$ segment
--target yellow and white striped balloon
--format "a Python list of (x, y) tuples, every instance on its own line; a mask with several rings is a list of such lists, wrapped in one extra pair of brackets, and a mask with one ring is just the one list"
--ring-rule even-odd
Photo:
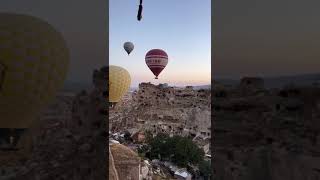
[(58, 89), (62, 87), (68, 70), (69, 62), (69, 52), (64, 39), (61, 34), (54, 29), (51, 25), (40, 19), (27, 15), (0, 13), (0, 128), (28, 128), (34, 121), (42, 110), (55, 95)]
[(121, 67), (117, 66), (110, 65), (109, 68), (109, 102), (113, 102), (114, 103), (119, 102), (124, 95), (128, 91), (130, 86), (131, 80), (129, 72), (125, 69)]

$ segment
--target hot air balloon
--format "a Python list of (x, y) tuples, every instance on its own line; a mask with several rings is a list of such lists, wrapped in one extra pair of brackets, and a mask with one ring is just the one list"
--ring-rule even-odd
[(132, 51), (134, 48), (134, 46), (132, 42), (125, 42), (124, 44), (124, 48), (125, 50), (128, 54), (129, 55)]
[(131, 81), (130, 75), (128, 71), (122, 67), (110, 65), (109, 68), (109, 102), (113, 105), (120, 101), (121, 99), (129, 89)]
[[(66, 76), (69, 64), (69, 52), (64, 39), (60, 33), (56, 31), (53, 27), (43, 20), (27, 15), (0, 13), (0, 105), (0, 130), (2, 134), (2, 138), (8, 139), (8, 137), (4, 137), (8, 129), (12, 133), (20, 134), (19, 132), (27, 129), (35, 123), (41, 111), (55, 96), (57, 90), (63, 86)], [(9, 135), (12, 144), (12, 138), (15, 135)]]
[(161, 72), (166, 66), (168, 62), (168, 56), (166, 52), (160, 49), (152, 49), (147, 53), (145, 57), (145, 61), (150, 70), (151, 70), (156, 77), (154, 78), (157, 79), (158, 79), (158, 76)]

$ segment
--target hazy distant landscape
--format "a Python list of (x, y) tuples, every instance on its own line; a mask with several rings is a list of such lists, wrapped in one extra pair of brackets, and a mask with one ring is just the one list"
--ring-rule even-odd
[[(211, 89), (211, 85), (202, 85), (200, 86), (193, 86), (194, 91), (195, 90), (204, 89)], [(131, 87), (130, 90), (131, 92), (140, 89), (137, 87)], [(187, 86), (185, 86), (178, 86), (178, 88), (183, 88)]]
[[(320, 73), (316, 74), (305, 74), (288, 76), (270, 77), (263, 77), (266, 89), (267, 88), (280, 88), (288, 84), (293, 83), (300, 86), (311, 85), (317, 82), (320, 83)], [(63, 91), (68, 91), (75, 92), (83, 90), (87, 90), (90, 89), (90, 84), (83, 83), (81, 82), (75, 82), (69, 81), (67, 82), (66, 82), (63, 88)], [(217, 78), (215, 81), (227, 85), (234, 85), (238, 83), (240, 79)], [(194, 90), (201, 89), (210, 89), (212, 85), (204, 85), (200, 86), (193, 86)], [(133, 91), (138, 89), (138, 87), (131, 87), (129, 91)]]
[[(62, 91), (73, 92), (78, 92), (82, 90), (88, 90), (90, 89), (92, 85), (91, 84), (87, 84), (82, 82), (76, 82), (68, 81), (70, 82), (65, 82), (64, 86), (62, 90)], [(200, 89), (210, 89), (211, 87), (211, 85), (203, 85), (199, 86), (193, 86), (193, 89), (197, 90)], [(129, 91), (133, 91), (138, 90), (138, 87), (130, 87)], [(180, 86), (183, 87), (185, 86)]]
[[(266, 88), (280, 88), (284, 86), (292, 83), (296, 85), (302, 86), (306, 86), (311, 85), (315, 83), (319, 83), (320, 81), (320, 73), (316, 74), (305, 74), (288, 76), (268, 77), (261, 77), (264, 79), (264, 83)], [(241, 78), (237, 79), (218, 78), (214, 80), (225, 85), (233, 85), (238, 84), (238, 83), (240, 79)]]

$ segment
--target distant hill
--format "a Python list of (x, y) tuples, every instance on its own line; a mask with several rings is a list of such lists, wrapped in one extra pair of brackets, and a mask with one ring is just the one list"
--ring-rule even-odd
[(303, 75), (287, 76), (274, 77), (266, 78), (265, 81), (265, 86), (268, 88), (279, 88), (283, 86), (291, 83), (296, 85), (303, 86), (308, 85), (312, 85), (313, 83), (320, 82), (320, 73), (318, 74), (307, 74)]
[[(312, 84), (317, 82), (320, 83), (320, 73), (316, 74), (305, 74), (288, 76), (268, 77), (264, 78), (265, 86), (267, 88), (280, 88), (288, 84), (292, 84), (291, 83), (299, 86), (312, 85)], [(216, 82), (227, 85), (235, 85), (239, 84), (240, 79), (215, 79)]]
[[(211, 89), (211, 85), (202, 85), (200, 86), (193, 86), (194, 91), (195, 90), (204, 89)], [(139, 89), (138, 87), (130, 87), (129, 91), (132, 92)], [(177, 86), (179, 87), (175, 86), (171, 86), (177, 88), (185, 88), (185, 86)]]
[(195, 90), (204, 89), (211, 89), (211, 85), (203, 85), (201, 86), (193, 86), (194, 91)]

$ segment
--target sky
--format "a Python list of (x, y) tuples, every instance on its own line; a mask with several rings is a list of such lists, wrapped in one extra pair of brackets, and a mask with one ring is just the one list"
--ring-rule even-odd
[(93, 70), (108, 64), (107, 49), (108, 44), (107, 39), (108, 32), (107, 25), (108, 18), (107, 9), (107, 1), (74, 0), (52, 0), (48, 1), (36, 0), (28, 0), (24, 1), (12, 0), (1, 0), (0, 12), (7, 12), (31, 15), (42, 19), (46, 21), (50, 24), (63, 35), (65, 39), (70, 52), (70, 66), (66, 82), (74, 82), (88, 84), (92, 83), (92, 76)]
[[(110, 0), (109, 24), (110, 46), (110, 64), (122, 66), (128, 70), (133, 78), (133, 85), (136, 86), (138, 82), (144, 81), (177, 83), (178, 84), (206, 84), (210, 81), (211, 63), (213, 67), (213, 77), (239, 77), (247, 75), (272, 76), (311, 73), (318, 73), (320, 69), (320, 29), (319, 12), (320, 1), (314, 0), (303, 1), (299, 0), (218, 0), (214, 1), (212, 12), (213, 39), (212, 64), (210, 60), (211, 52), (210, 38), (211, 13), (210, 0), (144, 0), (143, 18), (140, 22), (135, 19), (138, 7), (138, 0)], [(93, 70), (107, 64), (107, 45), (108, 26), (107, 1), (69, 0), (44, 1), (38, 0), (20, 1), (16, 0), (1, 0), (0, 12), (12, 12), (33, 15), (47, 21), (63, 34), (70, 50), (71, 60), (67, 81), (91, 83), (91, 79)], [(158, 81), (153, 80), (153, 75), (144, 62), (145, 53), (152, 48), (162, 48), (169, 54), (169, 63), (160, 75)], [(128, 57), (122, 47), (124, 41), (133, 41), (136, 46), (132, 54)]]
[[(129, 71), (132, 81), (131, 86), (136, 88), (140, 82), (150, 82), (155, 84), (162, 83), (167, 83), (174, 86), (197, 85), (206, 85), (211, 83), (211, 0), (143, 0), (143, 16), (141, 21), (137, 21), (137, 15), (139, 0), (109, 0), (109, 64), (123, 67)], [(167, 52), (169, 59), (168, 66), (160, 73), (158, 81), (154, 79), (154, 76), (145, 63), (145, 54), (152, 49), (162, 49)], [(134, 43), (135, 47), (129, 57), (123, 48), (123, 44), (128, 40)]]
[(238, 78), (244, 76), (279, 76), (315, 73), (320, 73), (320, 10), (319, 12), (320, 1), (314, 0), (303, 1), (299, 0), (220, 0), (216, 0), (214, 4), (213, 15), (213, 30), (214, 34), (213, 41), (213, 78)]

